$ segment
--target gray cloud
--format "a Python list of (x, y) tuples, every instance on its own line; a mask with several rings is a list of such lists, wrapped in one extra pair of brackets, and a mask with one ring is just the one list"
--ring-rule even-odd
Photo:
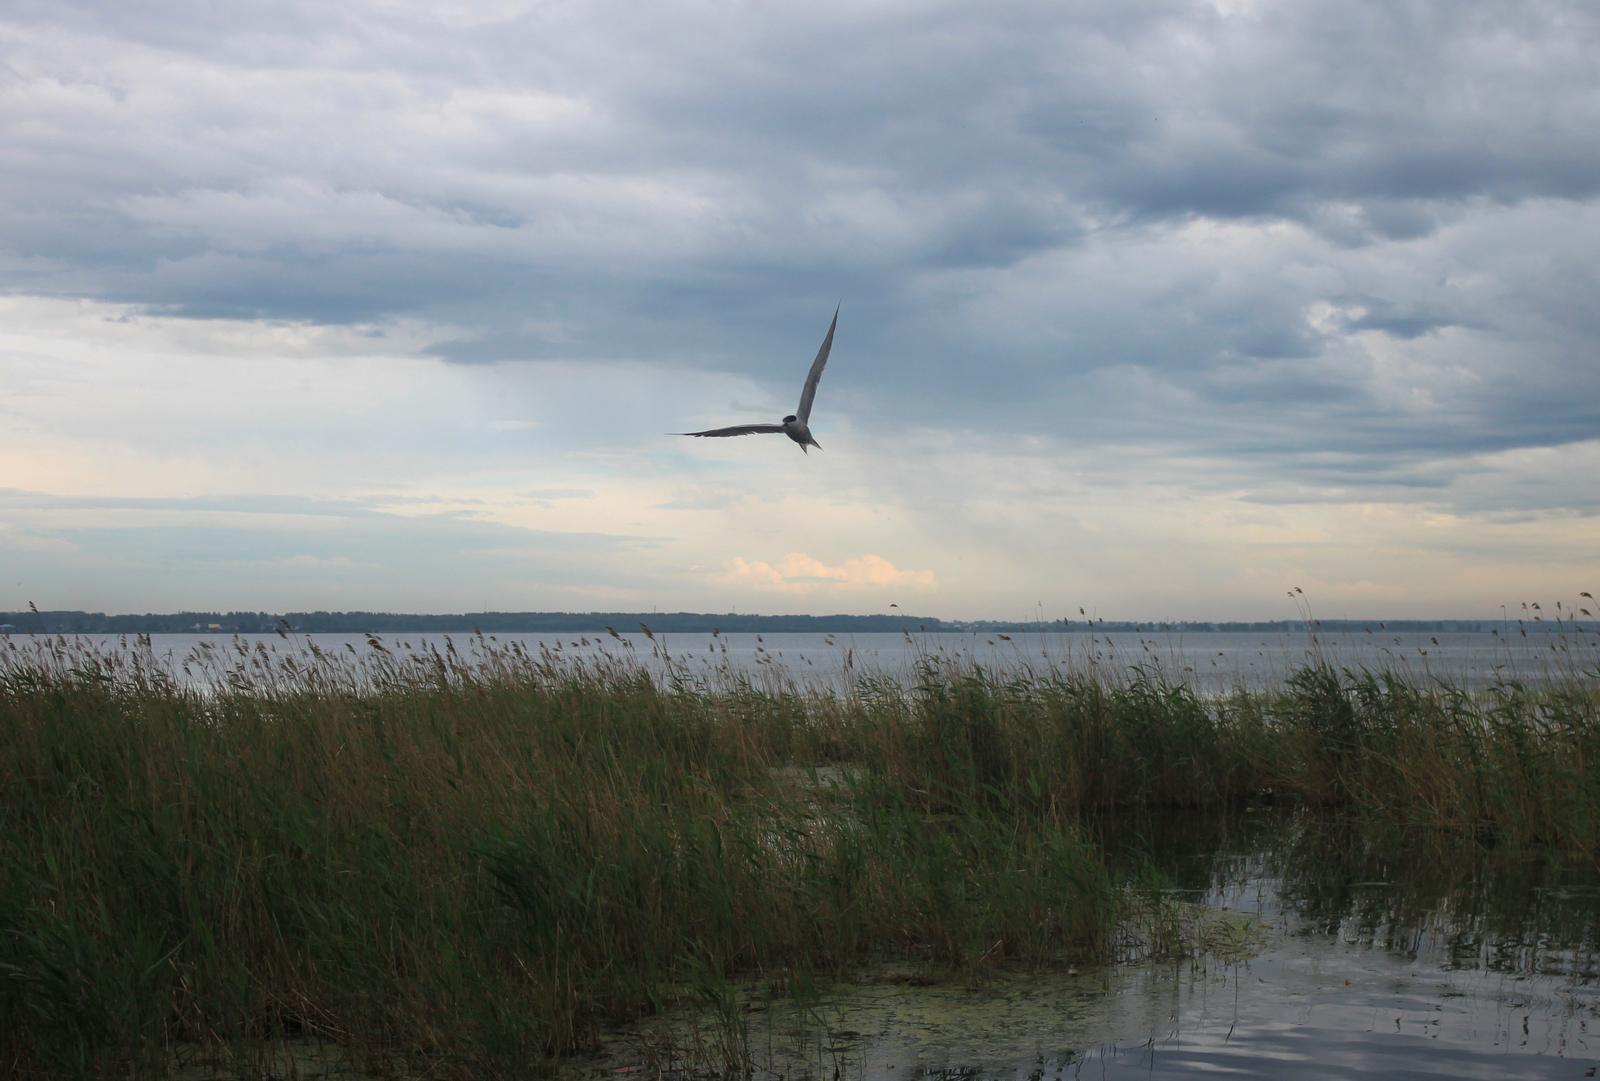
[(381, 604), (404, 581), (416, 602), (440, 604), (452, 596), (551, 596), (615, 580), (609, 561), (615, 556), (660, 547), (663, 538), (521, 528), (449, 512), (406, 516), (380, 513), (369, 506), (386, 500), (342, 502), (267, 496), (179, 499), (93, 498), (0, 489), (0, 504), (9, 516), (4, 538), (9, 571), (44, 596), (102, 597), (117, 610), (148, 607), (155, 596), (170, 604), (260, 604), (276, 594), (301, 603), (331, 603), (354, 608)]
[[(704, 10), (680, 4), (335, 5), (289, 2), (227, 10), (190, 2), (126, 3), (10, 4), (5, 75), (4, 288), (139, 303), (174, 314), (343, 322), (417, 316), (470, 330), (433, 348), (454, 361), (632, 359), (768, 379), (785, 400), (831, 303), (846, 300), (826, 404), (875, 429), (940, 422), (1061, 441), (1126, 439), (1234, 459), (1260, 474), (1319, 484), (1445, 485), (1463, 455), (1600, 437), (1594, 252), (1599, 241), (1600, 16), (1590, 4), (1461, 0), (1223, 5), (1175, 0)], [(1444, 469), (1396, 481), (1394, 471)]]

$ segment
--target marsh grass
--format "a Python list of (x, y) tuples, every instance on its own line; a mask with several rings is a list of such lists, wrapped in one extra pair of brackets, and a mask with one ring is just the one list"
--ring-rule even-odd
[(850, 732), (852, 759), (933, 814), (964, 800), (1054, 817), (1092, 809), (1148, 807), (1206, 808), (1289, 801), (1361, 812), (1392, 823), (1480, 835), (1485, 841), (1594, 851), (1600, 842), (1600, 682), (1591, 671), (1532, 685), (1510, 679), (1469, 695), (1442, 682), (1422, 686), (1389, 672), (1353, 671), (1313, 662), (1300, 667), (1275, 689), (1204, 697), (1183, 684), (1165, 681), (1154, 667), (1133, 667), (1116, 683), (1094, 673), (1007, 674), (928, 667), (920, 684), (901, 695), (876, 697)]
[[(193, 690), (153, 661), (145, 643), (108, 655), (59, 638), (7, 656), (0, 695), (0, 782), (5, 816), (0, 858), (0, 1050), (16, 1072), (53, 1076), (160, 1076), (179, 1046), (236, 1074), (287, 1072), (289, 1042), (311, 1036), (340, 1045), (352, 1067), (379, 1073), (525, 1075), (556, 1056), (595, 1046), (600, 1025), (688, 999), (715, 1009), (731, 982), (756, 974), (780, 986), (854, 964), (876, 949), (954, 968), (999, 959), (1093, 954), (1113, 912), (1110, 886), (1070, 822), (958, 799), (938, 822), (879, 778), (851, 772), (826, 780), (807, 767), (837, 751), (852, 720), (845, 705), (744, 691), (712, 696), (678, 690), (626, 662), (576, 666), (480, 643), (476, 660), (445, 652), (343, 659), (318, 651), (190, 659), (213, 667), (208, 692)], [(738, 1032), (721, 1034), (723, 1057), (736, 1055)]]
[(1594, 682), (1503, 683), (1477, 695), (1313, 663), (1275, 690), (1205, 699), (1154, 670), (996, 673), (926, 658), (916, 682), (864, 682), (855, 695), (805, 694), (780, 680), (693, 682), (628, 654), (566, 657), (481, 637), (424, 649), (374, 638), (364, 653), (238, 642), (165, 665), (143, 639), (105, 650), (76, 639), (9, 640), (0, 656), (0, 1061), (18, 1076), (162, 1076), (181, 1053), (237, 1077), (287, 1074), (304, 1040), (330, 1043), (353, 1070), (446, 1077), (528, 1075), (598, 1043), (604, 1027), (678, 1004), (699, 1004), (698, 1068), (737, 1074), (750, 1049), (741, 1009), (754, 985), (802, 1003), (826, 977), (881, 958), (970, 974), (1007, 962), (1038, 965), (1192, 952), (1204, 935), (1148, 875), (1115, 875), (1084, 840), (1078, 817), (1092, 808), (1240, 807), (1278, 799), (1324, 804), (1453, 833), (1592, 852), (1600, 834)]

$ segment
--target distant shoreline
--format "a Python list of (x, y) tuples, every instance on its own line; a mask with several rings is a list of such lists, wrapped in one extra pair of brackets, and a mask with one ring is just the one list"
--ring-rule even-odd
[(419, 614), (356, 612), (192, 612), (112, 615), (82, 611), (0, 612), (0, 633), (17, 634), (260, 633), (281, 629), (294, 633), (450, 633), (576, 633), (637, 632), (642, 625), (660, 633), (962, 633), (1295, 633), (1307, 632), (1484, 633), (1493, 629), (1600, 630), (1594, 621), (1436, 620), (1123, 621), (1077, 619), (1033, 622), (948, 620), (918, 615), (786, 615), (631, 612), (495, 612), (452, 614)]

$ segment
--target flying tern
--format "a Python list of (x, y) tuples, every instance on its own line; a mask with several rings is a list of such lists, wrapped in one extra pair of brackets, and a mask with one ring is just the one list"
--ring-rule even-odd
[(816, 391), (831, 350), (837, 321), (838, 308), (822, 344), (805, 380), (796, 413), (784, 417), (782, 424), (748, 424), (691, 433), (671, 433), (680, 435), (698, 437), (725, 437), (755, 434), (784, 434), (799, 445), (803, 452), (808, 453), (808, 446), (822, 447), (813, 438), (807, 425)]

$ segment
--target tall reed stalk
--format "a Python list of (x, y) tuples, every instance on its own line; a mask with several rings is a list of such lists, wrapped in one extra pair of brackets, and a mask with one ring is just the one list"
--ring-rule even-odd
[[(1592, 677), (1467, 693), (1313, 663), (1273, 690), (1206, 699), (1146, 668), (1114, 681), (1101, 672), (998, 673), (928, 661), (910, 686), (877, 681), (851, 697), (756, 689), (746, 681), (693, 689), (668, 665), (649, 670), (624, 653), (585, 661), (482, 639), (418, 651), (374, 638), (364, 654), (246, 645), (198, 652), (175, 673), (142, 640), (108, 651), (68, 638), (7, 643), (0, 655), (0, 1060), (17, 1076), (161, 1076), (179, 1051), (228, 1064), (234, 1072), (282, 1072), (285, 1041), (315, 1035), (366, 1070), (519, 1077), (597, 1042), (602, 1026), (689, 997), (727, 1010), (729, 982), (755, 975), (781, 988), (885, 954), (956, 966), (1094, 958), (1115, 949), (1118, 897), (1104, 863), (1080, 838), (1076, 816), (1095, 807), (1224, 807), (1287, 798), (1495, 840), (1593, 852), (1600, 843), (1600, 716)], [(740, 1042), (735, 1018), (723, 1032), (730, 1056)]]
[(178, 1050), (230, 1064), (233, 1071), (283, 1072), (284, 1041), (312, 1034), (338, 1043), (352, 1063), (371, 1070), (523, 1076), (555, 1056), (595, 1045), (600, 1025), (754, 972), (778, 983), (839, 969), (880, 951), (958, 965), (997, 959), (1092, 955), (1107, 931), (1114, 901), (1103, 870), (1067, 820), (954, 795), (949, 815), (931, 822), (918, 799), (863, 771), (824, 777), (804, 768), (841, 744), (853, 707), (748, 692), (712, 696), (677, 690), (630, 664), (574, 666), (486, 646), (473, 661), (452, 652), (355, 662), (319, 652), (272, 657), (247, 649), (212, 663), (205, 692), (186, 687), (143, 652), (100, 654), (60, 639), (6, 664), (0, 685), (0, 1061), (37, 1076), (161, 1076)]

